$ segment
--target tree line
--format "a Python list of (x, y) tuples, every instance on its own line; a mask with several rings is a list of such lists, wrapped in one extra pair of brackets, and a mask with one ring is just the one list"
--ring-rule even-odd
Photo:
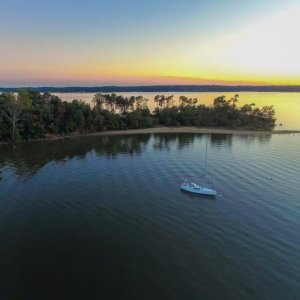
[[(61, 87), (28, 87), (28, 89), (36, 91), (43, 93), (47, 92), (54, 93), (81, 93), (85, 92), (92, 93), (113, 93), (136, 92), (143, 93), (147, 92), (158, 93), (165, 93), (180, 92), (184, 93), (189, 92), (217, 92), (221, 93), (228, 92), (236, 93), (243, 92), (300, 92), (300, 85), (265, 85), (261, 86), (247, 85), (240, 85), (236, 86), (232, 85), (185, 85), (149, 85), (145, 86), (139, 85), (141, 86), (99, 86), (89, 87), (85, 86)], [(0, 90), (4, 92), (18, 92), (23, 88), (17, 87), (0, 87)]]
[(211, 106), (199, 104), (197, 98), (179, 97), (179, 103), (175, 105), (174, 96), (158, 95), (154, 97), (156, 108), (151, 112), (148, 107), (148, 99), (142, 96), (125, 97), (117, 94), (105, 94), (99, 93), (95, 94), (91, 105), (77, 99), (71, 102), (63, 101), (58, 97), (47, 92), (43, 93), (28, 89), (23, 89), (16, 93), (0, 93), (0, 140), (14, 142), (22, 140), (28, 140), (40, 138), (46, 138), (52, 135), (62, 135), (74, 133), (87, 133), (99, 131), (147, 128), (157, 126), (198, 126), (272, 130), (275, 125), (275, 112), (273, 106), (266, 106), (260, 109), (253, 103), (238, 107), (239, 96), (237, 95), (228, 100), (223, 96), (217, 97)]

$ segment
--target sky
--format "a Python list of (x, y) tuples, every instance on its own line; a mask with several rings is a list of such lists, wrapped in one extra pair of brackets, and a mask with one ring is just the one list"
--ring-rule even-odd
[(249, 1), (233, 0), (150, 0), (83, 0), (0, 0), (0, 86), (74, 86), (178, 84), (222, 84), (231, 85), (248, 84), (252, 85), (277, 84), (300, 84), (300, 0), (253, 0)]

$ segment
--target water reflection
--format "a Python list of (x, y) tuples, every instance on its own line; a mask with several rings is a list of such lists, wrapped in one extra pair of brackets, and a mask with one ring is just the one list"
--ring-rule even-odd
[(88, 138), (88, 142), (91, 146), (96, 154), (100, 156), (105, 156), (108, 158), (116, 158), (120, 154), (126, 154), (131, 156), (140, 154), (145, 148), (151, 137), (149, 133), (144, 135), (120, 136), (106, 136), (96, 139), (96, 141), (93, 141), (93, 138)]
[(207, 137), (207, 135), (191, 133), (179, 134), (170, 133), (172, 134), (154, 134), (153, 137), (154, 138), (153, 147), (154, 150), (171, 150), (172, 146), (175, 146), (178, 150), (182, 150), (187, 147), (193, 145), (196, 140), (201, 141), (202, 139)]
[(21, 176), (26, 176), (33, 175), (40, 169), (50, 162), (65, 163), (69, 160), (76, 158), (81, 160), (85, 159), (87, 155), (93, 151), (95, 153), (100, 156), (104, 156), (108, 158), (114, 158), (121, 153), (125, 153), (129, 155), (136, 155), (141, 153), (143, 149), (150, 139), (151, 135), (135, 135), (131, 136), (114, 136), (92, 137), (84, 137), (67, 140), (46, 142), (41, 142), (29, 144), (20, 144), (17, 148), (13, 150), (9, 147), (2, 147), (0, 150), (0, 170), (5, 171), (9, 168), (13, 169), (16, 175)]
[[(121, 155), (128, 155), (133, 156), (142, 154), (148, 146), (156, 151), (170, 151), (174, 149), (181, 151), (186, 148), (193, 145), (195, 141), (201, 141), (207, 138), (207, 135), (197, 134), (141, 134), (143, 135), (118, 136), (81, 137), (73, 139), (57, 141), (32, 143), (33, 144), (20, 144), (14, 151), (10, 147), (4, 146), (0, 148), (0, 182), (5, 176), (6, 172), (12, 171), (18, 176), (32, 176), (50, 162), (54, 162), (64, 164), (72, 159), (84, 160), (88, 154), (93, 153), (98, 156), (102, 156), (108, 159), (114, 159)], [(234, 136), (228, 135), (217, 134), (215, 135), (209, 135), (208, 142), (208, 146), (214, 146), (231, 148)], [(259, 135), (255, 136), (247, 135), (242, 135), (234, 138), (239, 138), (241, 142), (248, 144), (256, 142), (263, 143), (267, 143), (271, 140), (271, 135)]]
[(153, 137), (154, 141), (153, 142), (153, 149), (156, 150), (165, 150), (170, 151), (172, 146), (172, 144), (176, 143), (177, 137), (177, 135), (175, 134), (154, 134)]
[(261, 145), (264, 145), (269, 143), (272, 137), (272, 135), (270, 134), (262, 134), (260, 135), (239, 135), (238, 138), (239, 138), (241, 142), (243, 142), (248, 145), (250, 145), (257, 142)]
[(184, 149), (184, 148), (193, 144), (196, 138), (201, 140), (204, 136), (204, 135), (187, 134), (181, 135), (183, 134), (179, 134), (177, 137), (177, 149), (180, 150)]
[(213, 146), (221, 146), (222, 144), (222, 147), (231, 148), (232, 144), (232, 140), (233, 136), (232, 135), (224, 134), (220, 134), (216, 135), (210, 135), (209, 138), (209, 143)]

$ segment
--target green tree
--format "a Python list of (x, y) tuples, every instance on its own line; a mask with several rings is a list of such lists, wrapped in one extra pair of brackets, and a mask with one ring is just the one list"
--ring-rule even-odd
[(23, 109), (22, 104), (21, 104), (13, 93), (7, 93), (9, 94), (2, 95), (3, 101), (2, 107), (1, 111), (4, 117), (8, 122), (10, 126), (11, 132), (11, 137), (10, 137), (13, 144), (13, 146), (15, 142), (19, 137), (19, 131), (18, 133), (21, 123), (21, 116)]
[(180, 105), (181, 107), (188, 106), (195, 106), (197, 104), (198, 100), (197, 98), (189, 98), (185, 96), (181, 96), (179, 97)]
[(138, 96), (135, 98), (136, 108), (136, 109), (140, 110), (141, 109), (146, 109), (147, 107), (147, 102), (150, 101), (142, 96)]
[(154, 98), (154, 100), (157, 104), (157, 108), (160, 109), (162, 109), (165, 105), (166, 101), (166, 97), (163, 95), (156, 95)]
[(100, 107), (102, 109), (105, 103), (106, 103), (106, 99), (105, 95), (102, 94), (102, 93), (99, 93), (95, 94), (92, 101), (94, 104), (95, 107), (96, 105)]
[(17, 96), (19, 103), (23, 106), (24, 110), (31, 110), (32, 108), (32, 101), (33, 103), (32, 97), (30, 93), (27, 89), (22, 89), (18, 92), (18, 96)]

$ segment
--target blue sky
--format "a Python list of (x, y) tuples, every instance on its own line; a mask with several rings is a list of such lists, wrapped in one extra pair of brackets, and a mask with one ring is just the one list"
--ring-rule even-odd
[[(298, 1), (290, 0), (286, 1), (266, 0), (239, 1), (235, 0), (199, 1), (194, 0), (184, 1), (175, 0), (171, 1), (103, 1), (89, 0), (85, 1), (55, 0), (0, 0), (1, 22), (0, 38), (3, 44), (0, 50), (0, 85), (6, 85), (22, 83), (51, 83), (57, 76), (57, 82), (69, 83), (86, 82), (90, 79), (94, 82), (107, 83), (115, 77), (121, 82), (127, 78), (151, 78), (169, 75), (162, 71), (163, 67), (169, 67), (173, 62), (164, 63), (171, 56), (175, 65), (179, 64), (170, 76), (179, 77), (194, 74), (200, 78), (209, 78), (208, 73), (201, 74), (201, 65), (198, 72), (185, 70), (185, 63), (189, 54), (179, 55), (186, 48), (193, 48), (195, 43), (204, 47), (213, 40), (240, 29), (249, 27), (263, 19), (296, 6)], [(157, 63), (157, 67), (147, 73), (146, 68)], [(182, 58), (182, 73), (179, 63)], [(140, 66), (145, 60), (145, 67)], [(218, 74), (217, 80), (222, 80)], [(54, 66), (57, 70), (56, 77)]]

